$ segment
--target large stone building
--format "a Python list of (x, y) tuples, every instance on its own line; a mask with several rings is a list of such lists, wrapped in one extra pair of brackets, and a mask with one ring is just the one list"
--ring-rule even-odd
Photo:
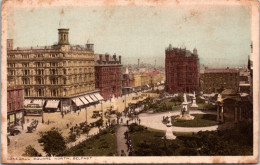
[(185, 49), (177, 48), (173, 48), (170, 44), (169, 46), (165, 51), (165, 67), (166, 77), (165, 88), (167, 92), (171, 93), (186, 92), (190, 92), (197, 91), (199, 88), (199, 60), (197, 52), (197, 49), (193, 49), (193, 53), (190, 51)]
[(219, 94), (218, 93), (217, 104), (217, 121), (222, 122), (238, 122), (244, 120), (248, 120), (253, 118), (253, 106), (248, 99), (249, 98), (244, 98), (240, 96), (240, 95), (237, 91), (230, 89), (226, 89)]
[(134, 83), (134, 76), (130, 71), (129, 73), (129, 69), (126, 67), (122, 73), (123, 77), (122, 75), (122, 94), (128, 94), (132, 92), (133, 91)]
[(33, 102), (40, 103), (42, 107), (43, 105), (45, 110), (70, 110), (79, 108), (95, 101), (99, 95), (95, 89), (94, 53), (93, 44), (86, 44), (85, 46), (73, 45), (69, 44), (69, 29), (58, 29), (58, 43), (51, 46), (21, 48), (21, 47), (13, 48), (13, 39), (8, 39), (7, 44), (8, 81), (14, 81), (14, 84), (20, 86), (24, 89), (24, 93), (26, 100), (25, 106)]
[(117, 59), (116, 55), (111, 56), (108, 54), (103, 55), (101, 54), (96, 54), (95, 57), (95, 70), (96, 88), (100, 90), (100, 94), (106, 99), (119, 96), (122, 94), (122, 77), (121, 71), (122, 67), (121, 62), (121, 57), (120, 55)]
[(24, 108), (23, 103), (24, 99), (23, 90), (21, 87), (15, 86), (17, 87), (11, 86), (7, 88), (7, 117), (8, 123), (7, 121), (8, 127), (8, 128), (17, 125), (22, 125), (24, 122)]
[(246, 68), (240, 68), (239, 71), (239, 93), (250, 94), (250, 71)]
[(203, 93), (217, 93), (221, 92), (225, 89), (231, 89), (237, 92), (238, 92), (239, 86), (239, 70), (235, 69), (231, 69), (227, 68), (228, 69), (206, 69), (201, 71), (200, 74), (200, 88)]

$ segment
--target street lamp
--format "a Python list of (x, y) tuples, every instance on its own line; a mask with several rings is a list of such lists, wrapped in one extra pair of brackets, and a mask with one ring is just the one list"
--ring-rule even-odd
[(86, 126), (88, 124), (87, 121), (87, 107), (85, 107), (86, 115)]

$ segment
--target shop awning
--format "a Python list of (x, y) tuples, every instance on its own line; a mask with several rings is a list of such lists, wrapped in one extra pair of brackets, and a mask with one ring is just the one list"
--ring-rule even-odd
[(75, 98), (71, 100), (77, 105), (75, 106), (80, 106), (84, 105), (82, 101), (78, 98)]
[(89, 102), (84, 98), (86, 97), (81, 96), (83, 97), (79, 97), (79, 98), (84, 104), (85, 105), (89, 104)]
[(25, 99), (24, 102), (24, 106), (26, 106), (31, 103), (32, 100), (28, 99)]
[(58, 108), (58, 105), (60, 101), (58, 100), (48, 100), (46, 105), (45, 108)]
[(157, 81), (157, 85), (160, 85), (159, 81), (158, 83)]
[(40, 99), (36, 99), (38, 100), (33, 100), (33, 104), (37, 104), (41, 107), (44, 105), (45, 101), (46, 100)]
[(95, 94), (90, 94), (92, 95), (89, 95), (92, 99), (93, 100), (96, 102), (99, 101), (94, 95)]
[(147, 84), (146, 86), (149, 88), (150, 86)]
[(99, 94), (101, 93), (96, 93), (94, 94), (99, 101), (103, 100), (104, 98)]
[(84, 96), (88, 101), (89, 103), (93, 103), (94, 101), (88, 96), (90, 95), (86, 95)]
[(165, 83), (163, 82), (165, 81), (161, 81), (161, 84)]

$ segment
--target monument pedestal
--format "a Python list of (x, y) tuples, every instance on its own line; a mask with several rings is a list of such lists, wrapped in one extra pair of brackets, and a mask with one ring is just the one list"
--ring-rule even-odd
[(172, 140), (176, 139), (176, 137), (174, 134), (173, 136), (172, 127), (167, 127), (165, 137), (167, 138), (165, 139)]

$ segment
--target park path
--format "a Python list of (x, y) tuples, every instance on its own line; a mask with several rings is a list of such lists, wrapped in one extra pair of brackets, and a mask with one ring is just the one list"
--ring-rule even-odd
[[(160, 130), (166, 131), (167, 130), (167, 126), (166, 125), (162, 123), (163, 116), (170, 116), (177, 115), (181, 112), (177, 111), (170, 111), (172, 112), (168, 112), (149, 114), (140, 114), (139, 117), (141, 120), (141, 125), (155, 129)], [(173, 132), (193, 132), (195, 133), (201, 131), (213, 131), (223, 129), (227, 129), (232, 127), (234, 125), (231, 123), (225, 123), (221, 125), (208, 126), (206, 127), (180, 127), (172, 126), (171, 128)], [(195, 111), (190, 111), (190, 114), (216, 114), (216, 112), (211, 111), (207, 111), (193, 110)]]
[(129, 154), (127, 150), (127, 146), (126, 141), (124, 134), (127, 130), (128, 132), (128, 127), (124, 125), (121, 125), (121, 124), (117, 126), (116, 135), (116, 139), (117, 151), (117, 155), (120, 156), (121, 156), (121, 152), (123, 149), (127, 156)]

